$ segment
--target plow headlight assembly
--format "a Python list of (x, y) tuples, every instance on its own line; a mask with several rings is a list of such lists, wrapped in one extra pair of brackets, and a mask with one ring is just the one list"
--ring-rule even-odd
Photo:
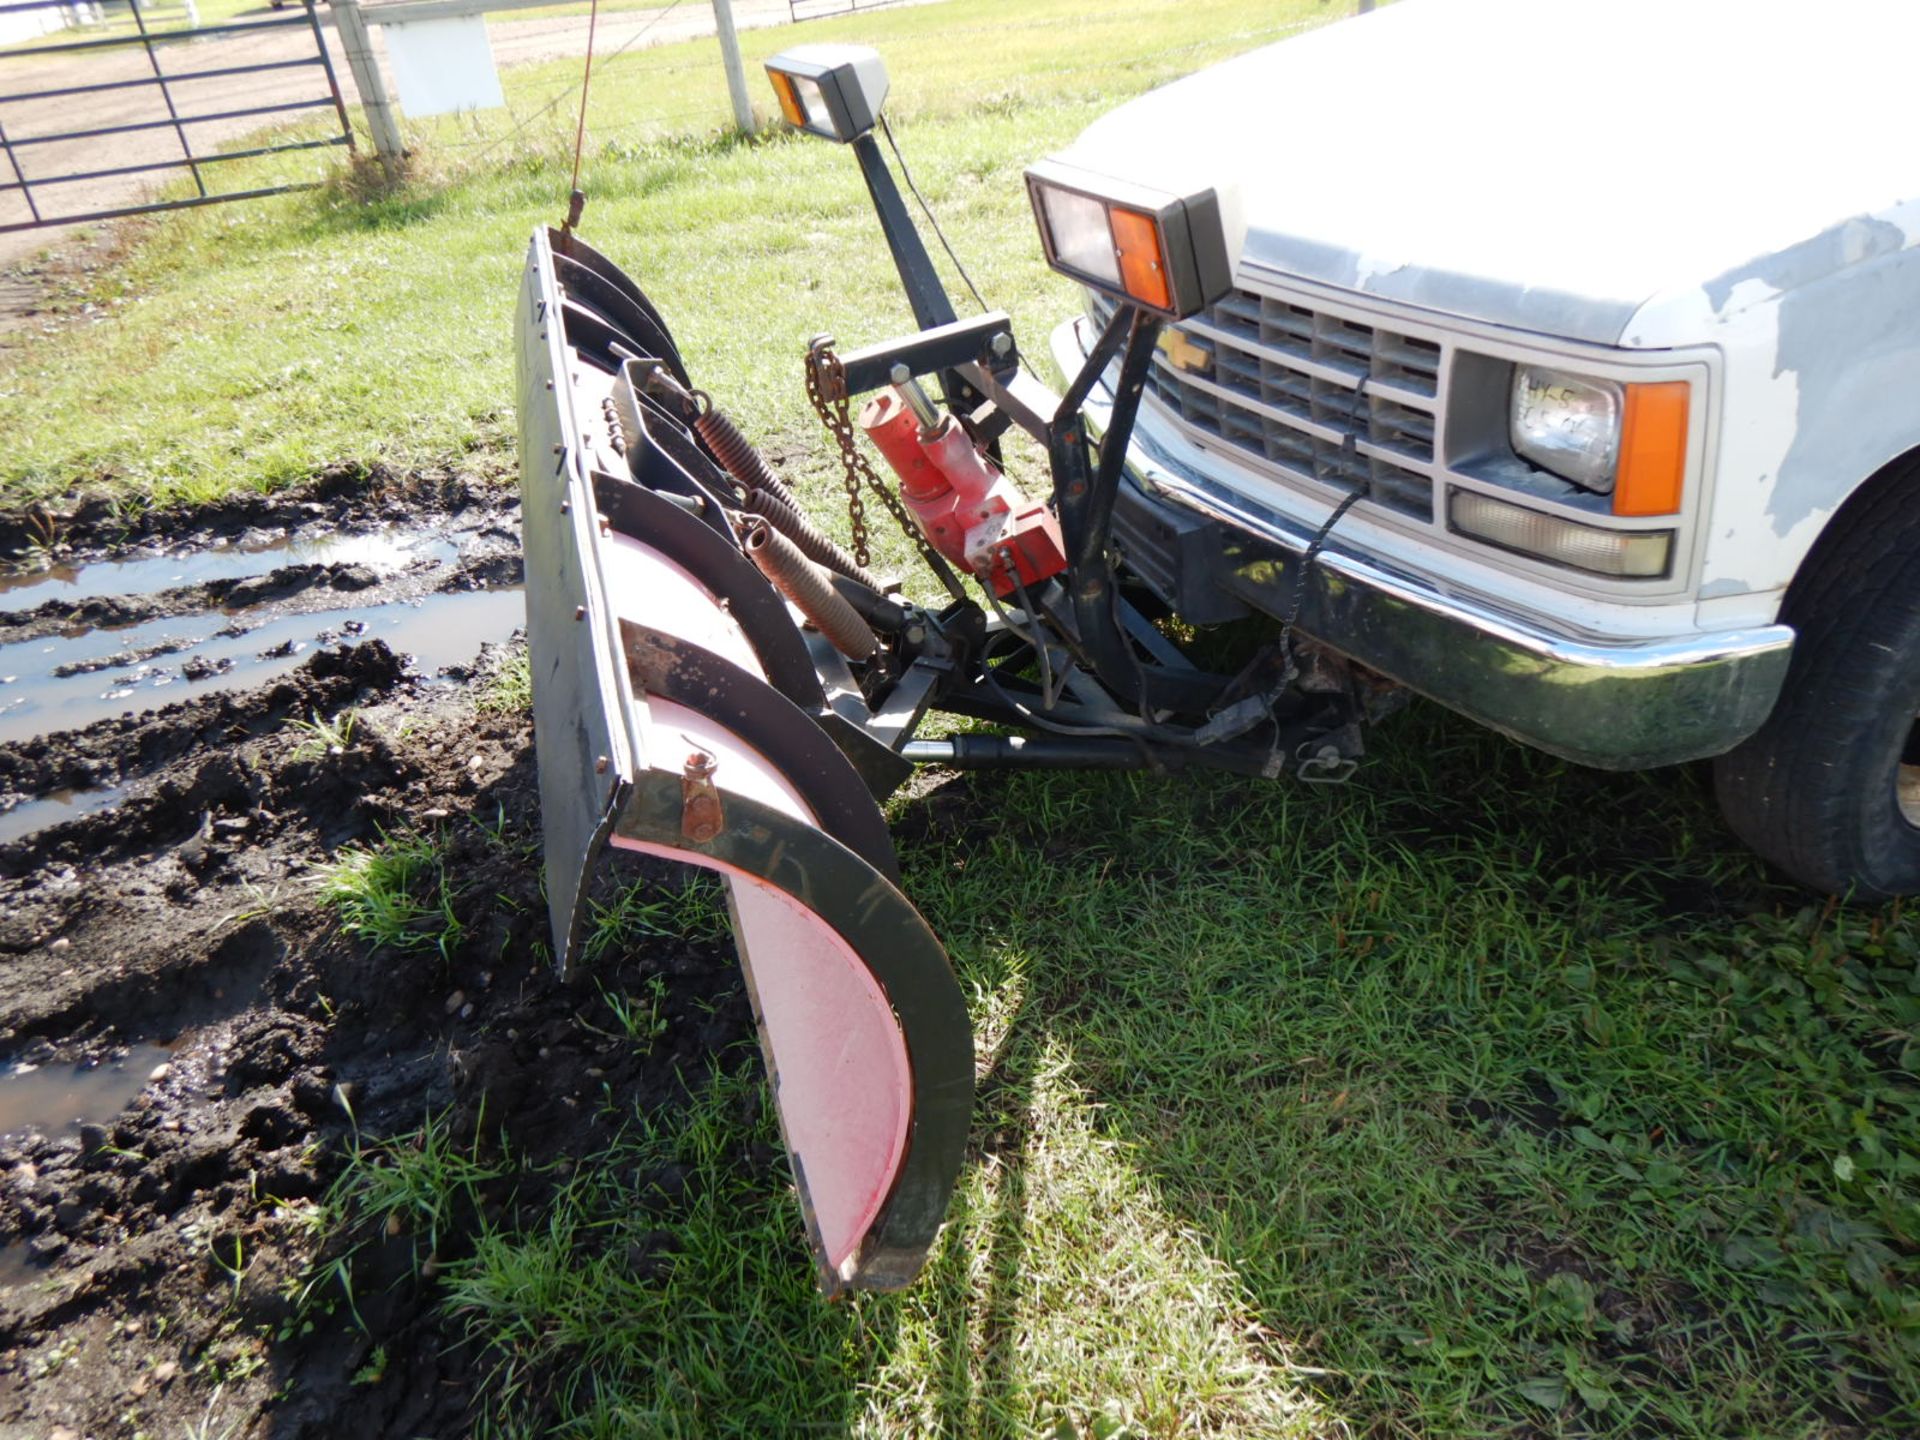
[(1520, 366), (1515, 369), (1510, 402), (1510, 440), (1515, 454), (1588, 491), (1612, 496), (1612, 513), (1626, 517), (1676, 514), (1681, 507), (1686, 452), (1690, 386), (1685, 382), (1625, 383), (1532, 366)]
[(1109, 178), (1053, 159), (1030, 168), (1025, 176), (1049, 266), (1097, 289), (1175, 320), (1187, 318), (1223, 296), (1231, 287), (1234, 208), (1213, 187), (1182, 196)]
[(1662, 578), (1669, 573), (1673, 531), (1620, 531), (1591, 526), (1476, 492), (1455, 488), (1449, 491), (1448, 511), (1452, 528), (1458, 533), (1510, 551), (1595, 574), (1623, 578)]
[(880, 54), (870, 47), (847, 44), (823, 43), (794, 47), (766, 60), (765, 66), (786, 120), (797, 128), (845, 144), (873, 130), (888, 92), (888, 79)]

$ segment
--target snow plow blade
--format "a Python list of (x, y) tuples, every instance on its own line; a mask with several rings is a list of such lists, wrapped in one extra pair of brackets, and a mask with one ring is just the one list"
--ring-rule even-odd
[(897, 784), (907, 765), (849, 717), (845, 663), (806, 627), (752, 561), (717, 459), (645, 383), (658, 370), (691, 387), (664, 321), (627, 275), (576, 238), (544, 229), (533, 237), (516, 310), (517, 386), (528, 624), (547, 886), (556, 960), (565, 976), (578, 965), (589, 878), (608, 848), (686, 862), (722, 875), (807, 1232), (825, 1291), (898, 1288), (916, 1276), (944, 1216), (959, 1169), (972, 1105), (973, 1052), (965, 1004), (942, 947), (901, 889), (896, 858), (874, 796)]

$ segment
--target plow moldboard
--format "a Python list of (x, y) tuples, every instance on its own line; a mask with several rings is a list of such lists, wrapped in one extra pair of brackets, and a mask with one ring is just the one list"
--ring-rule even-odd
[(722, 875), (808, 1233), (826, 1291), (904, 1286), (917, 1274), (946, 1210), (962, 1157), (972, 1100), (973, 1055), (965, 1005), (940, 944), (899, 888), (896, 859), (870, 790), (843, 750), (845, 724), (832, 724), (805, 637), (786, 606), (740, 553), (703, 458), (635, 395), (626, 372), (634, 357), (657, 358), (685, 378), (665, 325), (631, 281), (595, 251), (544, 230), (534, 236), (517, 311), (521, 464), (529, 637), (548, 888), (556, 957), (564, 972), (576, 964), (589, 877), (608, 846), (705, 867)]

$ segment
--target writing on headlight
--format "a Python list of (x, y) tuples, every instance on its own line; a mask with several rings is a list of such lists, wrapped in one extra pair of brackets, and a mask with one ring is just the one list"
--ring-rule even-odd
[(1612, 492), (1618, 462), (1624, 397), (1620, 383), (1536, 366), (1519, 366), (1515, 372), (1510, 403), (1510, 438), (1515, 454), (1585, 489), (1604, 494)]

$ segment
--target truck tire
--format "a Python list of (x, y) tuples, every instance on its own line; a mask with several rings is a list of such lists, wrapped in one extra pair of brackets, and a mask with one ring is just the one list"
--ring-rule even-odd
[(1821, 537), (1783, 607), (1781, 618), (1798, 632), (1788, 676), (1772, 715), (1754, 736), (1714, 762), (1715, 789), (1724, 818), (1743, 841), (1798, 882), (1825, 893), (1875, 900), (1920, 892), (1920, 594), (1920, 465), (1908, 460), (1897, 474), (1887, 474)]

